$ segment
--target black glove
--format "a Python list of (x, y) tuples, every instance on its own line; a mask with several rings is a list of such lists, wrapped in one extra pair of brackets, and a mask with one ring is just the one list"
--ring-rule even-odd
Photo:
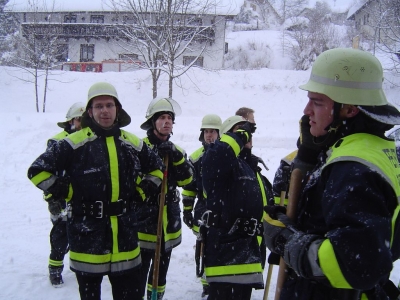
[(194, 219), (192, 213), (189, 211), (184, 211), (183, 214), (183, 221), (190, 229), (193, 228), (194, 223)]
[(58, 199), (63, 199), (67, 198), (69, 191), (69, 186), (70, 182), (68, 177), (58, 177), (54, 183), (45, 192), (52, 195), (53, 198)]
[(252, 126), (250, 122), (245, 122), (244, 124), (240, 126), (236, 132), (233, 134), (235, 134), (242, 140), (243, 144), (244, 145), (248, 143), (251, 140), (252, 136)]
[(159, 153), (161, 157), (164, 157), (166, 155), (172, 155), (172, 158), (174, 162), (178, 162), (183, 159), (183, 155), (175, 146), (171, 141), (166, 141), (162, 143), (157, 147)]
[(62, 201), (64, 201), (66, 200), (56, 199), (53, 197), (51, 197), (48, 199), (45, 200), (48, 202), (48, 208), (49, 212), (53, 215), (58, 215), (62, 212), (63, 208)]
[(264, 206), (264, 211), (273, 219), (277, 220), (278, 218), (278, 214), (281, 214), (286, 215), (286, 207), (277, 205), (266, 205), (268, 206)]
[[(285, 261), (298, 275), (309, 279), (313, 274), (309, 259), (309, 255), (308, 251), (310, 248), (311, 244), (315, 244), (315, 248), (311, 252), (311, 257), (313, 253), (318, 253), (318, 249), (323, 240), (320, 236), (312, 234), (307, 234), (296, 229), (292, 221), (285, 215), (281, 213), (276, 213), (277, 220), (272, 218), (267, 212), (264, 224), (264, 236), (266, 245), (271, 251), (283, 257)], [(316, 264), (317, 258), (311, 263)]]
[(253, 123), (249, 122), (250, 124), (251, 131), (252, 135), (254, 132), (255, 134), (256, 128), (257, 130), (256, 123)]
[(310, 132), (309, 117), (305, 114), (299, 121), (300, 136), (297, 143), (298, 149), (298, 153), (294, 161), (295, 168), (299, 168), (305, 171), (312, 169), (317, 163), (318, 156), (322, 149), (322, 147), (314, 143), (314, 138)]
[(139, 186), (143, 191), (146, 197), (146, 202), (150, 204), (157, 205), (158, 205), (158, 201), (159, 189), (157, 185), (153, 182), (150, 180), (144, 179), (140, 182)]

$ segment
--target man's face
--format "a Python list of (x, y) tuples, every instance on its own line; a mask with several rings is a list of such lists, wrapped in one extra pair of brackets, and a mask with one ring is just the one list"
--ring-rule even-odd
[(247, 116), (246, 120), (250, 122), (251, 123), (255, 124), (256, 122), (255, 123), (254, 113), (248, 113)]
[(204, 139), (207, 144), (213, 143), (218, 137), (218, 131), (214, 129), (204, 129)]
[(75, 117), (74, 119), (73, 117), (72, 123), (76, 131), (82, 130), (81, 129), (81, 117)]
[(117, 109), (115, 105), (115, 101), (113, 97), (105, 95), (101, 96), (98, 96), (92, 99), (92, 104), (90, 109), (89, 107), (89, 114), (102, 128), (107, 129), (112, 127), (116, 118), (117, 113)]
[(309, 100), (306, 106), (303, 111), (305, 115), (309, 116), (310, 120), (310, 131), (313, 136), (318, 137), (327, 134), (326, 127), (332, 123), (333, 119), (333, 113), (334, 101), (327, 96), (326, 95), (312, 92), (308, 92), (308, 96)]
[(158, 132), (165, 136), (170, 135), (173, 129), (173, 120), (170, 114), (161, 114), (155, 122), (155, 126)]

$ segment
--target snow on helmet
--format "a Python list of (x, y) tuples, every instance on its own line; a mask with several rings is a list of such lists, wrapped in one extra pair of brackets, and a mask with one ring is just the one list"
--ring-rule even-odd
[(85, 104), (82, 102), (76, 102), (70, 107), (66, 115), (66, 121), (62, 122), (58, 122), (57, 125), (62, 128), (66, 128), (67, 127), (70, 120), (77, 117), (81, 117), (82, 115), (85, 111)]
[(172, 98), (168, 98), (164, 97), (165, 98), (156, 98), (151, 101), (146, 112), (145, 118), (147, 119), (140, 127), (141, 129), (146, 130), (153, 128), (154, 117), (158, 117), (163, 112), (172, 114), (172, 117), (174, 121), (175, 117), (181, 114), (181, 108), (179, 104), (174, 100)]
[(90, 87), (88, 91), (88, 100), (86, 106), (86, 110), (82, 116), (82, 128), (87, 127), (91, 119), (87, 111), (91, 108), (92, 99), (99, 96), (109, 96), (113, 97), (118, 110), (118, 114), (116, 120), (121, 128), (122, 127), (129, 125), (131, 121), (130, 117), (127, 113), (122, 107), (122, 105), (119, 100), (117, 92), (115, 88), (112, 84), (105, 82), (97, 82)]
[(223, 122), (221, 126), (221, 134), (225, 133), (231, 130), (236, 125), (241, 123), (245, 123), (246, 121), (242, 116), (238, 116), (236, 115), (230, 117)]
[(214, 114), (208, 114), (203, 117), (200, 129), (201, 132), (199, 137), (199, 141), (204, 142), (204, 129), (213, 129), (217, 130), (219, 136), (220, 134), (220, 133), (222, 122), (221, 118), (218, 115)]
[(387, 124), (400, 124), (400, 114), (397, 109), (389, 105), (382, 88), (384, 78), (382, 66), (378, 59), (371, 54), (367, 52), (360, 50), (348, 48), (336, 48), (324, 52), (319, 55), (313, 65), (309, 81), (305, 84), (300, 86), (299, 88), (307, 91), (324, 94), (337, 103), (355, 105), (359, 107), (361, 111), (374, 119)]

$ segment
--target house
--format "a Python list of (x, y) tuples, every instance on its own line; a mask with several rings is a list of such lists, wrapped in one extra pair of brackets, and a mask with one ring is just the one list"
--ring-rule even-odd
[(355, 21), (355, 28), (359, 34), (361, 39), (367, 41), (371, 41), (381, 43), (389, 46), (399, 41), (400, 31), (398, 17), (399, 12), (400, 14), (399, 8), (394, 6), (395, 1), (390, 8), (385, 6), (389, 3), (378, 0), (362, 0), (352, 7), (350, 9), (346, 19)]
[[(93, 71), (121, 71), (138, 68), (143, 64), (144, 58), (135, 46), (129, 45), (126, 32), (135, 27), (136, 21), (131, 11), (117, 11), (107, 7), (93, 6), (94, 1), (88, 1), (93, 4), (82, 3), (90, 9), (83, 9), (78, 5), (71, 7), (72, 0), (62, 8), (42, 9), (33, 11), (23, 7), (8, 4), (8, 8), (18, 20), (21, 28), (20, 32), (24, 36), (34, 35), (39, 41), (56, 36), (58, 53), (56, 57), (60, 64), (67, 64), (70, 70)], [(190, 42), (190, 46), (184, 50), (184, 54), (175, 60), (175, 65), (187, 65), (192, 64), (209, 69), (220, 69), (223, 65), (223, 59), (226, 47), (225, 42), (225, 36), (226, 20), (232, 18), (232, 10), (229, 14), (187, 14), (175, 16), (174, 22), (184, 22), (184, 28), (176, 23), (178, 29), (187, 32), (202, 32)], [(152, 27), (156, 30), (159, 23), (154, 14), (148, 13), (143, 13), (147, 26)], [(200, 50), (206, 46), (206, 51)]]

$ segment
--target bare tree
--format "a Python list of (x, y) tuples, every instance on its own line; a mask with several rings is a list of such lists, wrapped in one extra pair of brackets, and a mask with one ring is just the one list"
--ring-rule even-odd
[(400, 75), (400, 1), (384, 0), (380, 0), (375, 3), (377, 4), (367, 7), (367, 12), (370, 16), (368, 21), (369, 25), (373, 27), (374, 31), (373, 44), (373, 52), (379, 50), (384, 53), (385, 53), (392, 63), (389, 69)]
[(22, 76), (16, 75), (17, 78), (27, 82), (33, 83), (35, 91), (35, 95), (36, 111), (39, 112), (39, 96), (40, 78), (43, 78), (44, 85), (43, 92), (42, 113), (46, 111), (46, 103), (50, 71), (57, 66), (57, 59), (63, 50), (59, 43), (58, 34), (52, 27), (52, 14), (55, 8), (55, 1), (49, 9), (44, 0), (41, 4), (38, 0), (28, 0), (28, 20), (21, 22), (21, 31), (19, 35), (15, 37), (18, 50), (13, 56), (9, 57), (9, 64), (23, 70)]
[(290, 56), (295, 65), (295, 68), (299, 70), (304, 70), (308, 69), (319, 54), (326, 50), (340, 46), (342, 42), (338, 32), (335, 27), (330, 21), (330, 17), (331, 11), (329, 5), (324, 2), (317, 2), (314, 8), (307, 11), (302, 18), (293, 21), (293, 25), (287, 33), (291, 40), (286, 44), (289, 49)]
[[(113, 0), (114, 9), (118, 12), (124, 24), (120, 24), (119, 27), (126, 37), (126, 41), (123, 46), (128, 53), (138, 53), (140, 59), (144, 61), (144, 68), (150, 70), (153, 84), (152, 89), (153, 98), (157, 97), (157, 83), (162, 73), (167, 74), (169, 79), (169, 96), (172, 97), (174, 80), (186, 73), (190, 68), (198, 64), (202, 56), (215, 39), (215, 27), (218, 21), (216, 15), (211, 19), (209, 24), (203, 26), (203, 18), (208, 13), (215, 7), (215, 0), (212, 5), (208, 0), (199, 2), (194, 0), (169, 0), (165, 1), (155, 0)], [(177, 60), (190, 53), (191, 60), (178, 64)]]

